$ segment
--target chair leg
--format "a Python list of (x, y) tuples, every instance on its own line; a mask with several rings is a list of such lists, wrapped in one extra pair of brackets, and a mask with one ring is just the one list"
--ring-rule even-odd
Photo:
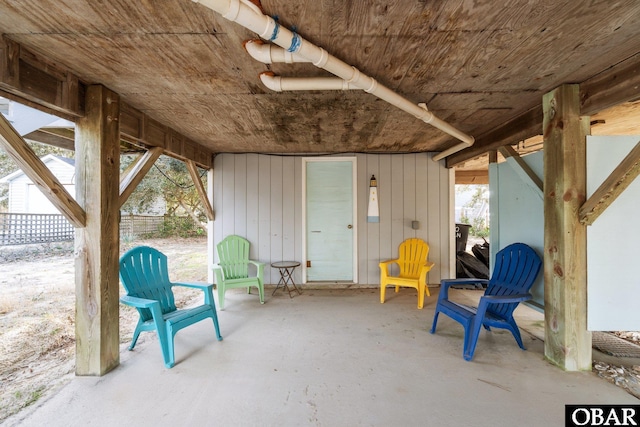
[(434, 315), (432, 326), (430, 332), (432, 334), (434, 334), (436, 330), (437, 322), (438, 321), (439, 311), (438, 312), (436, 307), (436, 311)]
[(262, 285), (258, 285), (258, 289), (260, 301), (261, 304), (264, 304), (264, 289)]
[(476, 318), (478, 316), (474, 316), (468, 323), (464, 325), (465, 333), (465, 338), (463, 354), (463, 358), (467, 361), (471, 361), (473, 358), (480, 332), (482, 321)]
[(508, 322), (508, 323), (510, 327), (508, 328), (512, 333), (517, 343), (522, 350), (526, 350), (526, 349), (523, 344), (518, 326), (514, 323), (516, 322), (512, 320)]
[(218, 294), (218, 298), (220, 309), (220, 310), (224, 310), (224, 304), (225, 290), (224, 285), (220, 284), (218, 284), (217, 288)]
[(132, 339), (132, 341), (128, 349), (128, 350), (132, 351), (135, 346), (139, 337), (141, 331), (140, 327), (141, 325), (140, 321), (139, 321), (134, 332)]
[(380, 292), (380, 302), (382, 303), (386, 302), (385, 301), (386, 285), (382, 284), (381, 283)]
[(157, 325), (156, 333), (157, 332), (165, 366), (168, 368), (172, 368), (175, 363), (174, 354), (173, 339), (173, 335), (170, 330), (170, 326), (166, 324), (162, 325)]
[(165, 366), (168, 368), (172, 368), (175, 364), (175, 352), (174, 341), (175, 333), (172, 331), (167, 331), (167, 356), (165, 356)]
[(216, 307), (213, 307), (212, 318), (214, 326), (215, 331), (216, 333), (216, 337), (218, 341), (222, 341), (224, 339), (223, 338), (220, 333), (219, 325), (217, 315), (215, 308)]
[(419, 284), (418, 287), (418, 309), (422, 309), (424, 304), (424, 300), (425, 294), (424, 286), (423, 284)]

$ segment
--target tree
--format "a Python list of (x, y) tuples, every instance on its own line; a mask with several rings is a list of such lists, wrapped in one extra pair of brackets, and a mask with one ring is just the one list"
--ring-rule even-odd
[(460, 194), (472, 191), (472, 193), (469, 200), (462, 206), (463, 210), (461, 214), (461, 222), (472, 226), (469, 232), (471, 235), (479, 237), (488, 237), (490, 229), (487, 219), (487, 215), (489, 204), (489, 185), (456, 185), (456, 193)]
[[(196, 225), (206, 232), (206, 216), (197, 191), (184, 162), (167, 156), (160, 156), (154, 165), (125, 203), (122, 209), (129, 212), (140, 213), (147, 213), (160, 197), (166, 204), (166, 214), (171, 215), (187, 215), (191, 217)], [(136, 158), (132, 156), (123, 156), (121, 167), (122, 171)]]

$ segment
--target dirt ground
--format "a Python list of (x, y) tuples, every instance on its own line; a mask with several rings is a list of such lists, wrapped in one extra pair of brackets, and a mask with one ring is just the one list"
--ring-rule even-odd
[[(0, 247), (0, 422), (55, 390), (74, 375), (75, 345), (75, 289), (73, 247), (72, 242)], [(207, 282), (207, 239), (170, 239), (139, 240), (121, 243), (121, 253), (135, 246), (144, 244), (157, 248), (168, 256), (171, 280)], [(138, 316), (134, 309), (123, 306), (120, 313), (120, 335), (122, 348), (128, 347)], [(179, 289), (176, 293), (176, 304), (181, 307), (200, 295), (197, 290)], [(143, 342), (148, 334), (142, 334), (138, 342)]]

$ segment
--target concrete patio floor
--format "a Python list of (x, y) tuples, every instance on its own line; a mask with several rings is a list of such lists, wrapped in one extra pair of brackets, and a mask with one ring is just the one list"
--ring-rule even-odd
[[(589, 372), (565, 372), (543, 360), (543, 342), (535, 336), (541, 332), (542, 315), (522, 305), (517, 311), (527, 351), (521, 351), (508, 331), (482, 332), (473, 362), (462, 359), (462, 326), (445, 316), (440, 316), (436, 335), (429, 334), (438, 289), (426, 300), (424, 309), (418, 311), (415, 291), (403, 288), (398, 295), (389, 288), (387, 302), (380, 305), (378, 289), (303, 290), (302, 295), (291, 298), (280, 290), (273, 297), (267, 288), (266, 304), (260, 306), (257, 295), (228, 291), (225, 311), (218, 311), (223, 341), (217, 343), (211, 321), (205, 321), (179, 332), (176, 337), (176, 367), (165, 370), (155, 334), (144, 333), (135, 351), (122, 351), (120, 367), (103, 377), (75, 377), (52, 397), (7, 420), (5, 425), (38, 426), (304, 426), (564, 426), (564, 404), (639, 404), (638, 399)], [(459, 298), (474, 299), (481, 294), (477, 291), (454, 291)]]

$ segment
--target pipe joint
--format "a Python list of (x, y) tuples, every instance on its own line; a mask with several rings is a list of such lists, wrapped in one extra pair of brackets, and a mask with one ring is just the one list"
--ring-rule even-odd
[(378, 82), (375, 79), (371, 78), (371, 82), (370, 86), (366, 89), (363, 90), (368, 93), (374, 93), (378, 86)]
[(276, 75), (272, 72), (262, 72), (259, 76), (263, 84), (270, 90), (278, 92), (282, 92), (281, 77)]
[(314, 62), (313, 61), (313, 65), (319, 68), (323, 68), (326, 64), (329, 58), (329, 55), (327, 51), (322, 48), (319, 48), (320, 52), (319, 58), (318, 61)]
[(229, 4), (229, 8), (226, 13), (222, 15), (224, 18), (235, 22), (239, 15), (240, 7), (240, 0), (231, 0)]
[(353, 73), (351, 78), (347, 80), (345, 80), (349, 83), (353, 83), (359, 79), (361, 74), (359, 70), (355, 67), (352, 66)]

